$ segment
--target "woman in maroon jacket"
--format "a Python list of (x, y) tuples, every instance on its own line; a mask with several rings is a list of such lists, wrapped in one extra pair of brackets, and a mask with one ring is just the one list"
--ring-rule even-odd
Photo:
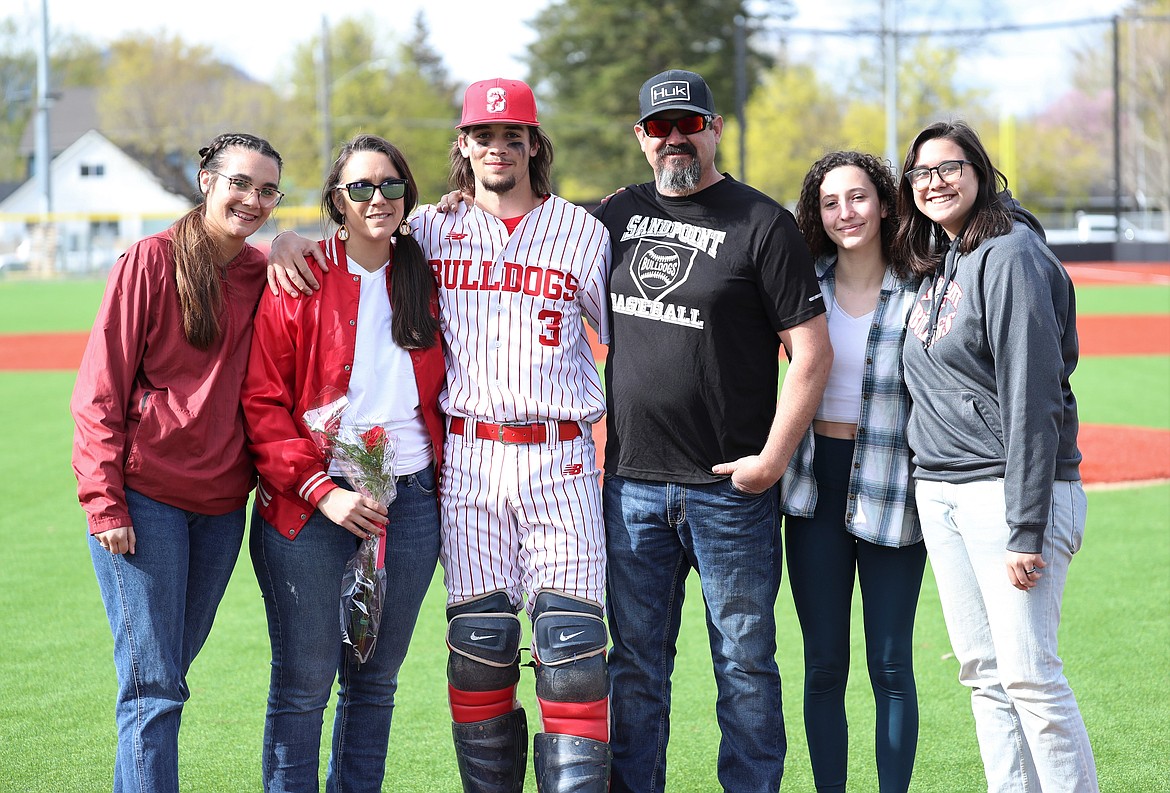
[[(338, 231), (320, 243), (337, 283), (305, 297), (266, 293), (260, 303), (243, 398), (247, 428), (260, 477), (250, 543), (254, 568), (265, 599), (273, 657), (262, 761), (265, 791), (316, 790), (323, 713), (335, 678), (340, 679), (328, 788), (349, 791), (381, 791), (397, 677), (421, 604), (437, 563), (440, 542), (435, 475), (441, 456), (443, 425), (437, 402), (444, 375), (434, 280), (406, 219), (417, 202), (417, 189), (404, 157), (389, 141), (361, 134), (344, 146), (325, 183), (321, 206)], [(385, 427), (397, 437), (397, 497), (388, 508), (348, 488), (335, 461), (326, 458), (312, 438), (303, 417), (325, 394), (344, 395), (349, 404), (341, 423), (359, 418)], [(362, 539), (384, 533), (387, 589), (379, 636), (371, 656), (361, 664), (341, 641), (338, 620), (344, 567)]]
[(114, 266), (81, 365), (71, 403), (76, 426), (73, 459), (80, 501), (88, 515), (91, 554), (113, 636), (118, 686), (116, 709), (118, 740), (113, 787), (114, 791), (178, 792), (178, 736), (182, 707), (189, 695), (185, 674), (207, 637), (242, 544), (246, 500), (256, 477), (245, 443), (239, 397), (252, 337), (252, 318), (265, 281), (265, 255), (245, 241), (266, 222), (280, 198), (281, 157), (267, 142), (249, 134), (222, 134), (200, 152), (198, 183), (204, 200), (168, 230), (133, 244)]

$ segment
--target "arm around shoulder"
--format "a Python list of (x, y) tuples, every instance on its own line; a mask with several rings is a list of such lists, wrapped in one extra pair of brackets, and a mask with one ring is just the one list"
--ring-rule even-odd
[(320, 284), (309, 261), (314, 261), (322, 276), (328, 272), (328, 264), (318, 243), (302, 236), (291, 230), (285, 230), (276, 235), (271, 244), (268, 260), (268, 281), (270, 290), (276, 294), (282, 289), (291, 296), (307, 295), (320, 288)]

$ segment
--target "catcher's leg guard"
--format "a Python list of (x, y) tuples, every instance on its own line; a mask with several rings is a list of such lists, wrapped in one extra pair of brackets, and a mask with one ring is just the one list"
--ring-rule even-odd
[(522, 793), (526, 770), (528, 738), (526, 717), (523, 708), (519, 708), (489, 720), (470, 723), (453, 723), (453, 735), (458, 765), (464, 793)]
[(539, 793), (603, 793), (608, 789), (610, 762), (608, 719), (608, 676), (605, 655), (607, 637), (600, 605), (564, 593), (542, 590), (537, 595), (533, 610), (533, 641), (536, 660), (536, 690), (544, 730), (534, 739), (534, 767)]
[(449, 697), (453, 721), (453, 735), (458, 764), (465, 793), (518, 793), (522, 790), (527, 761), (527, 727), (524, 711), (515, 701), (515, 690), (519, 675), (519, 650), (522, 627), (505, 592), (499, 591), (449, 607), (447, 640), (449, 651), (448, 669)]
[(609, 743), (563, 734), (541, 733), (534, 737), (534, 768), (538, 793), (607, 793), (609, 786), (611, 757)]

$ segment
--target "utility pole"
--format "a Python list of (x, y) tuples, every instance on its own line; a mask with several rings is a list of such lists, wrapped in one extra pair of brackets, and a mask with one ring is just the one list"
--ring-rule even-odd
[(333, 131), (332, 127), (331, 96), (332, 87), (331, 68), (330, 31), (327, 17), (322, 15), (318, 68), (319, 72), (318, 101), (321, 120), (321, 140), (320, 149), (323, 178), (328, 175), (333, 159), (332, 148)]
[(37, 226), (37, 233), (40, 237), (39, 244), (32, 247), (40, 252), (34, 255), (33, 268), (47, 275), (51, 275), (55, 269), (56, 254), (52, 215), (53, 209), (51, 175), (51, 159), (49, 110), (51, 98), (50, 92), (48, 0), (41, 0), (41, 27), (37, 59), (37, 79), (34, 168), (40, 195), (40, 222)]
[(746, 148), (747, 128), (746, 105), (747, 98), (746, 73), (746, 32), (747, 20), (743, 14), (735, 16), (735, 110), (739, 128), (738, 145), (739, 167), (740, 173), (739, 180), (743, 183), (747, 184), (747, 161)]
[(897, 136), (897, 27), (896, 0), (882, 0), (881, 9), (882, 19), (881, 32), (883, 47), (885, 121), (885, 156), (895, 170), (900, 169), (900, 160)]
[[(1120, 47), (1120, 16), (1115, 14), (1112, 18), (1112, 72), (1113, 94), (1113, 165), (1114, 177), (1113, 213), (1115, 218), (1115, 245), (1121, 243), (1123, 239), (1121, 218), (1122, 214), (1121, 136), (1121, 110)], [(1114, 255), (1116, 261), (1118, 252), (1115, 247)]]

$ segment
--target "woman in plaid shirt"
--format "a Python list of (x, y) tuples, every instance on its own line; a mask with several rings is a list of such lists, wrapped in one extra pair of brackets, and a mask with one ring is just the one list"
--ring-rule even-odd
[(797, 222), (812, 252), (827, 307), (834, 362), (824, 397), (809, 431), (792, 459), (781, 483), (790, 584), (804, 639), (805, 675), (804, 718), (817, 791), (845, 791), (848, 749), (845, 693), (848, 676), (850, 611), (855, 577), (861, 584), (868, 667), (876, 704), (876, 759), (881, 793), (908, 790), (917, 745), (918, 713), (912, 662), (913, 625), (926, 556), (910, 486), (910, 453), (906, 440), (909, 399), (902, 380), (901, 354), (907, 319), (918, 289), (907, 268), (889, 256), (894, 230), (895, 185), (889, 168), (874, 156), (855, 152), (834, 152), (817, 161), (806, 176), (796, 212)]

